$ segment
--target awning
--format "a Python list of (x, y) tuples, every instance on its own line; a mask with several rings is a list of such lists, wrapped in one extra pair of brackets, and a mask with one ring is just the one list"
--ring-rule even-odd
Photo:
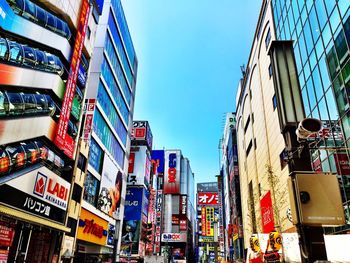
[(70, 232), (72, 230), (71, 229), (65, 226), (51, 221), (46, 219), (35, 216), (6, 206), (0, 204), (0, 214), (4, 214), (7, 216), (32, 223), (38, 225), (46, 226), (60, 231), (66, 232)]

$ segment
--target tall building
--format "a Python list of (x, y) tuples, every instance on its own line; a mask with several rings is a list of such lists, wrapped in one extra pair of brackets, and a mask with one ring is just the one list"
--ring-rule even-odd
[(290, 1), (263, 1), (247, 65), (242, 72), (243, 76), (239, 83), (236, 100), (237, 110), (237, 128), (240, 186), (242, 201), (244, 240), (245, 247), (249, 248), (248, 239), (253, 233), (261, 235), (275, 229), (282, 232), (284, 242), (288, 242), (281, 251), (286, 261), (301, 260), (297, 242), (289, 243), (296, 235), (296, 229), (290, 221), (290, 206), (288, 194), (287, 181), (289, 173), (287, 146), (281, 133), (281, 128), (279, 124), (278, 107), (286, 107), (286, 105), (278, 105), (275, 92), (273, 70), (268, 52), (273, 40), (293, 40), (294, 52), (305, 116), (321, 120), (323, 128), (314, 141), (310, 151), (311, 165), (316, 172), (331, 172), (336, 174), (339, 180), (345, 213), (347, 217), (347, 225), (335, 228), (323, 228), (324, 234), (339, 233), (347, 233), (349, 226), (349, 215), (348, 152), (349, 137), (348, 130), (348, 102), (346, 87), (348, 87), (350, 58), (349, 46), (350, 36), (350, 5), (349, 1)]
[(81, 153), (76, 151), (85, 145), (78, 137), (82, 113), (89, 65), (99, 13), (99, 4), (95, 1), (27, 1), (1, 0), (0, 5), (0, 54), (0, 193), (0, 226), (2, 234), (0, 244), (0, 256), (3, 261), (14, 262), (58, 262), (61, 252), (61, 245), (64, 235), (74, 232), (68, 221), (68, 216), (74, 216), (74, 211), (70, 209), (70, 201), (72, 194), (82, 190), (75, 175), (76, 160)]
[(181, 150), (156, 150), (152, 152), (152, 160), (159, 163), (161, 168), (164, 164), (164, 167), (157, 170), (158, 175), (156, 213), (155, 253), (160, 254), (163, 256), (174, 259), (185, 259), (189, 262), (194, 262), (194, 235), (196, 222), (194, 206), (194, 175), (191, 168), (189, 159), (183, 157)]
[(243, 233), (242, 219), (241, 202), (239, 181), (238, 161), (236, 123), (236, 113), (228, 113), (227, 112), (223, 137), (221, 140), (221, 165), (223, 186), (224, 216), (225, 220), (224, 224), (225, 240), (225, 258), (232, 261), (235, 257), (236, 260), (244, 258)]
[[(137, 59), (120, 0), (103, 1), (103, 7), (96, 33), (96, 39), (94, 47), (94, 53), (91, 63), (86, 98), (86, 109), (84, 117), (84, 125), (82, 129), (82, 138), (90, 144), (87, 171), (84, 182), (83, 197), (79, 220), (76, 225), (77, 230), (75, 262), (86, 262), (97, 257), (105, 261), (119, 259), (126, 190), (132, 125), (132, 121), (137, 70)], [(92, 229), (91, 224), (99, 228), (98, 232)]]
[[(128, 175), (125, 203), (125, 208), (124, 212), (120, 256), (125, 259), (140, 260), (146, 256), (146, 244), (149, 244), (152, 238), (152, 218), (149, 217), (152, 210), (149, 212), (154, 203), (154, 190), (152, 181), (153, 177), (151, 173), (151, 164), (152, 142), (153, 138), (148, 121), (133, 121), (132, 138), (129, 158)], [(153, 247), (148, 248), (150, 250), (150, 254), (153, 255)]]

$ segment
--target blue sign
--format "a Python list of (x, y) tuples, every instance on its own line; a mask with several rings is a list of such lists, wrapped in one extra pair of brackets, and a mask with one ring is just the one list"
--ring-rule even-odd
[(85, 70), (83, 66), (82, 67), (82, 63), (80, 63), (78, 72), (78, 76), (77, 78), (80, 83), (83, 87), (85, 87), (86, 81), (86, 75), (87, 75)]
[(143, 188), (129, 187), (128, 186), (126, 192), (125, 205), (124, 220), (141, 220), (142, 206)]
[(152, 153), (152, 161), (156, 162), (158, 165), (157, 172), (163, 174), (164, 172), (164, 150), (153, 150)]
[(149, 199), (149, 195), (150, 195), (148, 190), (144, 189), (143, 196), (143, 205), (142, 210), (143, 214), (147, 216), (148, 215)]
[(94, 139), (91, 139), (91, 143), (89, 151), (90, 151), (89, 158), (89, 163), (97, 172), (101, 173), (101, 171), (103, 160), (103, 152), (101, 148), (96, 142)]

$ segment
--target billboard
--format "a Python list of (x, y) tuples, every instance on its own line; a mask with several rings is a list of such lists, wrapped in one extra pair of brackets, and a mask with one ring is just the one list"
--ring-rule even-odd
[(124, 220), (141, 220), (142, 204), (143, 189), (142, 188), (130, 187), (128, 185), (126, 192), (125, 203)]
[(139, 141), (141, 143), (138, 145), (144, 145), (148, 146), (149, 149), (152, 149), (153, 137), (148, 121), (133, 121), (133, 126), (131, 134), (131, 140), (135, 141)]
[(152, 162), (156, 163), (157, 170), (155, 171), (159, 174), (164, 174), (164, 150), (153, 150), (151, 155), (152, 157)]
[(163, 233), (161, 239), (162, 242), (187, 242), (187, 233)]
[(84, 41), (87, 29), (90, 6), (88, 0), (83, 0), (81, 6), (80, 13), (80, 17), (77, 28), (78, 30), (75, 41), (74, 46), (66, 87), (65, 95), (64, 96), (59, 119), (58, 124), (57, 133), (55, 139), (55, 143), (68, 157), (73, 158), (75, 147), (75, 143), (73, 139), (68, 135), (67, 136), (68, 125), (71, 113), (73, 100), (76, 88), (79, 68), (80, 63), (82, 54), (82, 50), (84, 45)]
[(5, 203), (20, 210), (28, 212), (35, 215), (61, 223), (64, 223), (65, 211), (67, 210), (67, 206), (70, 190), (70, 184), (47, 168), (45, 166), (31, 171), (23, 176), (21, 176), (11, 180), (0, 186), (0, 202)]
[(122, 186), (123, 178), (122, 173), (109, 157), (106, 154), (104, 157), (103, 167), (100, 185), (100, 190), (97, 204), (97, 208), (103, 212), (116, 219), (118, 219), (120, 206)]
[(121, 242), (120, 251), (120, 256), (124, 257), (127, 256), (138, 255), (139, 253), (139, 242), (140, 238), (141, 220), (128, 220), (123, 223), (123, 225)]
[(180, 215), (187, 215), (187, 196), (185, 195), (181, 195), (180, 198), (180, 205), (179, 203), (180, 207), (179, 205), (180, 209)]
[(179, 194), (180, 192), (180, 166), (181, 152), (178, 150), (169, 150), (165, 151), (165, 162), (164, 183), (164, 194)]
[(200, 192), (217, 192), (218, 190), (218, 183), (216, 182), (210, 182), (206, 183), (197, 183), (197, 191)]
[(161, 232), (162, 220), (163, 201), (163, 191), (161, 190), (157, 190), (156, 205), (156, 224), (155, 243), (155, 251), (156, 253), (160, 253), (161, 249), (160, 248), (161, 235), (160, 237)]
[(201, 209), (201, 231), (203, 236), (205, 236), (207, 232), (207, 231), (206, 228), (207, 230), (206, 215), (206, 209), (207, 208), (203, 207)]
[(218, 192), (198, 192), (198, 205), (218, 205)]
[(127, 181), (128, 185), (143, 185), (148, 186), (149, 182), (150, 173), (151, 165), (150, 154), (148, 149), (147, 146), (139, 146), (137, 147), (132, 147), (131, 150), (129, 158), (129, 166), (128, 170), (133, 172), (128, 174), (128, 179)]
[(263, 233), (267, 233), (271, 232), (274, 228), (274, 217), (272, 203), (270, 190), (265, 195), (260, 201), (261, 210), (262, 220)]

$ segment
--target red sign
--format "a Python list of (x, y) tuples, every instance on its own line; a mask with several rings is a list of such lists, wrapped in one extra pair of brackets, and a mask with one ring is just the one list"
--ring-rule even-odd
[(180, 220), (180, 231), (186, 231), (187, 229), (187, 219), (185, 217), (181, 217)]
[(129, 159), (128, 173), (134, 173), (135, 156), (135, 152), (130, 152)]
[(198, 205), (218, 205), (218, 193), (216, 192), (199, 192), (198, 195)]
[(274, 217), (272, 203), (270, 191), (266, 193), (266, 194), (261, 200), (260, 202), (262, 218), (263, 233), (268, 233), (274, 230)]
[(346, 153), (337, 153), (339, 154), (334, 154), (337, 169), (337, 173), (340, 175), (350, 175), (350, 164), (348, 156)]
[(66, 89), (63, 101), (55, 140), (55, 144), (62, 150), (63, 150), (65, 154), (71, 158), (73, 158), (73, 154), (75, 146), (74, 141), (67, 133), (68, 125), (71, 113), (72, 105), (75, 92), (76, 88), (76, 82), (77, 80), (82, 51), (87, 28), (90, 6), (88, 0), (83, 0), (81, 8), (80, 17), (78, 24), (76, 37), (71, 62), (68, 79), (66, 85)]
[(79, 225), (80, 227), (84, 227), (83, 232), (84, 233), (92, 234), (93, 235), (99, 238), (102, 238), (103, 236), (107, 236), (107, 230), (104, 230), (103, 226), (100, 225), (94, 222), (94, 219), (90, 220), (86, 219), (84, 220), (80, 219), (79, 221)]
[(172, 224), (175, 225), (179, 225), (179, 216), (177, 215), (172, 215)]
[(14, 229), (10, 227), (4, 222), (0, 221), (0, 247), (11, 247), (12, 245), (15, 232), (15, 230)]
[(180, 190), (180, 161), (181, 155), (180, 151), (175, 150), (173, 151), (165, 151), (165, 164), (164, 185), (164, 194), (179, 194)]

